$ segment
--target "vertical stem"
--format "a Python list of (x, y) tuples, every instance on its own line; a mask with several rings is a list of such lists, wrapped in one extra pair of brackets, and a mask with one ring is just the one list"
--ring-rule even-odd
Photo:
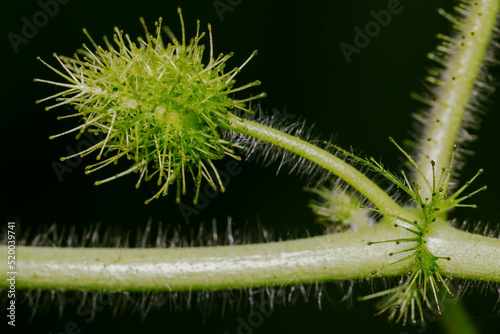
[[(447, 60), (447, 67), (439, 80), (438, 95), (431, 109), (427, 125), (423, 132), (421, 151), (417, 163), (428, 180), (432, 180), (432, 169), (430, 161), (435, 160), (437, 170), (448, 167), (453, 151), (453, 146), (457, 141), (457, 137), (463, 125), (465, 111), (473, 93), (474, 84), (480, 72), (495, 24), (500, 2), (496, 0), (485, 0), (476, 2), (470, 1), (466, 18), (453, 22), (458, 26), (459, 32), (450, 41), (454, 50), (442, 57)], [(422, 198), (430, 197), (430, 190), (422, 186)], [(416, 183), (424, 184), (422, 177), (415, 172)]]

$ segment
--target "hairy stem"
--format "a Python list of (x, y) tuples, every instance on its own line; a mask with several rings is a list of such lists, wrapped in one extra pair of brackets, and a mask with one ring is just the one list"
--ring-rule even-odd
[[(388, 194), (362, 173), (341, 159), (330, 153), (308, 142), (275, 129), (261, 124), (233, 116), (230, 118), (231, 124), (226, 126), (227, 129), (241, 133), (272, 144), (287, 150), (313, 162), (331, 172), (346, 182), (362, 194), (368, 199), (385, 215), (401, 215), (405, 212)], [(392, 225), (391, 219), (385, 220)]]
[(457, 301), (451, 304), (447, 304), (443, 316), (440, 320), (441, 327), (442, 327), (444, 332), (448, 334), (478, 334), (471, 317), (467, 313), (467, 311), (461, 301)]
[[(374, 244), (368, 247), (367, 242), (401, 238), (408, 235), (400, 229), (379, 224), (372, 228), (296, 240), (263, 244), (191, 248), (141, 249), (32, 247), (21, 246), (17, 248), (18, 262), (17, 289), (39, 289), (105, 291), (183, 291), (206, 289), (225, 289), (259, 287), (271, 285), (285, 285), (336, 280), (360, 279), (373, 276), (374, 269), (377, 276), (391, 276), (404, 274), (412, 264), (407, 261), (395, 264), (390, 264), (405, 255), (388, 256), (388, 253), (407, 248), (407, 245), (391, 243)], [(500, 282), (500, 240), (478, 236), (458, 231), (445, 224), (437, 224), (428, 236), (428, 247), (433, 254), (451, 256), (451, 261), (441, 260), (443, 270), (454, 277), (479, 278), (485, 281)], [(0, 288), (8, 286), (6, 270), (0, 272)], [(0, 245), (0, 252), (7, 253), (7, 247)]]
[[(453, 43), (456, 50), (453, 54), (447, 55), (447, 67), (439, 81), (439, 93), (426, 121), (427, 125), (423, 132), (421, 151), (417, 161), (418, 166), (422, 169), (424, 175), (428, 180), (432, 180), (432, 167), (430, 161), (435, 160), (437, 169), (447, 168), (450, 163), (453, 151), (453, 147), (461, 130), (467, 106), (472, 96), (474, 84), (480, 72), (496, 21), (500, 4), (499, 0), (485, 0), (472, 3), (468, 6), (469, 12), (466, 19), (460, 21), (458, 28), (461, 33), (454, 37)], [(414, 173), (417, 183), (424, 185), (426, 183), (418, 173)], [(422, 198), (430, 197), (430, 190), (422, 187)]]
[[(400, 230), (380, 224), (377, 228), (367, 229), (363, 233), (349, 232), (289, 241), (263, 244), (186, 248), (149, 249), (73, 248), (17, 247), (18, 261), (19, 275), (16, 283), (18, 288), (73, 289), (121, 291), (139, 291), (150, 290), (157, 291), (243, 288), (273, 285), (283, 285), (332, 280), (340, 280), (370, 277), (373, 269), (388, 265), (391, 259), (385, 255), (395, 247), (387, 245), (368, 248), (366, 241), (401, 236)], [(405, 264), (387, 267), (387, 274), (394, 275), (404, 272)], [(0, 275), (0, 287), (8, 282)], [(1, 251), (6, 251), (6, 247), (2, 246)]]
[(426, 234), (427, 248), (436, 256), (450, 257), (450, 261), (440, 260), (439, 265), (445, 274), (453, 277), (483, 281), (491, 281), (500, 282), (500, 239), (497, 239), (470, 233), (459, 230), (450, 226), (445, 222), (437, 222), (430, 226), (429, 232)]

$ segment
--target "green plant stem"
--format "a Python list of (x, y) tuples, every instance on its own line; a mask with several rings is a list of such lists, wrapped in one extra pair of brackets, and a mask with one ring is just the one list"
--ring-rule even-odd
[(443, 328), (444, 332), (448, 334), (477, 334), (478, 332), (475, 327), (462, 302), (461, 301), (457, 301), (446, 305), (443, 315), (440, 319), (440, 323)]
[[(454, 55), (448, 55), (451, 61), (447, 61), (448, 66), (440, 79), (439, 86), (439, 93), (426, 121), (426, 128), (424, 129), (420, 154), (417, 160), (417, 164), (427, 179), (432, 180), (432, 171), (431, 160), (436, 161), (436, 172), (449, 166), (453, 151), (453, 147), (460, 133), (466, 109), (473, 92), (474, 83), (480, 72), (496, 21), (500, 5), (499, 0), (487, 0), (470, 4), (468, 18), (463, 20), (459, 27), (460, 33), (456, 37), (457, 42), (455, 46), (457, 51)], [(430, 190), (422, 186), (421, 198), (430, 197)], [(419, 174), (414, 172), (416, 183), (423, 185), (425, 182)]]
[[(226, 289), (259, 287), (271, 285), (286, 285), (336, 280), (360, 279), (374, 276), (372, 271), (377, 270), (376, 276), (391, 276), (404, 274), (412, 265), (408, 261), (390, 264), (405, 255), (388, 256), (388, 253), (408, 248), (405, 244), (386, 243), (367, 245), (367, 241), (377, 241), (400, 238), (407, 235), (404, 230), (379, 224), (372, 228), (289, 241), (261, 244), (188, 248), (143, 249), (31, 247), (21, 246), (16, 248), (18, 258), (16, 284), (17, 289), (43, 289), (99, 291), (184, 291), (206, 289)], [(452, 261), (440, 260), (444, 272), (455, 277), (480, 278), (485, 281), (500, 282), (500, 240), (488, 238), (457, 231), (446, 224), (438, 224), (430, 233), (428, 247), (433, 254), (452, 256)], [(8, 286), (6, 267), (0, 272), (0, 288)], [(7, 246), (0, 246), (0, 252), (7, 254)]]
[[(383, 190), (363, 174), (343, 160), (328, 152), (308, 142), (275, 129), (252, 121), (241, 119), (235, 116), (231, 116), (229, 125), (223, 125), (226, 129), (238, 132), (277, 146), (294, 153), (326, 169), (342, 179), (362, 194), (368, 199), (385, 215), (389, 214), (403, 216), (406, 212)], [(388, 224), (393, 225), (392, 219), (387, 219)]]
[(450, 226), (445, 221), (438, 221), (430, 225), (429, 231), (426, 235), (426, 245), (434, 256), (450, 257), (450, 261), (444, 260), (439, 260), (439, 265), (445, 274), (457, 278), (461, 278), (482, 281), (491, 281), (500, 282), (500, 239), (492, 238), (466, 232), (457, 229)]
[[(402, 232), (397, 229), (382, 225), (375, 229), (368, 229), (369, 233), (358, 233), (350, 232), (288, 241), (262, 244), (208, 247), (157, 249), (55, 248), (39, 247), (16, 247), (19, 258), (17, 265), (19, 274), (17, 288), (72, 289), (126, 291), (163, 290), (186, 291), (184, 290), (244, 288), (272, 285), (285, 285), (299, 283), (307, 283), (336, 279), (340, 280), (370, 277), (372, 270), (388, 264), (391, 259), (385, 255), (394, 247), (387, 245), (376, 247), (366, 246), (369, 240), (400, 236)], [(393, 275), (403, 272), (405, 265), (388, 266), (388, 273)], [(1, 276), (0, 285), (8, 282)], [(2, 246), (0, 249), (6, 253), (6, 247)]]

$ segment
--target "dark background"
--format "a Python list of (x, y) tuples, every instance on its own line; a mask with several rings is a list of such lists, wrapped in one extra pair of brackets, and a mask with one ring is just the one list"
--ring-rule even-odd
[[(74, 226), (81, 228), (95, 223), (134, 231), (145, 226), (150, 217), (156, 223), (182, 224), (183, 229), (196, 228), (201, 221), (219, 220), (222, 229), (229, 214), (233, 219), (235, 229), (258, 222), (283, 234), (290, 230), (315, 234), (320, 232), (307, 205), (311, 195), (302, 191), (304, 180), (284, 173), (276, 176), (276, 165), (265, 169), (254, 163), (241, 164), (242, 172), (231, 179), (225, 194), (217, 196), (187, 224), (171, 197), (162, 198), (146, 206), (142, 203), (152, 195), (155, 188), (143, 183), (140, 190), (134, 190), (137, 174), (95, 188), (93, 181), (110, 176), (110, 171), (88, 176), (83, 173), (85, 165), (93, 162), (89, 156), (60, 182), (50, 164), (66, 154), (65, 146), (76, 148), (77, 143), (71, 135), (49, 141), (48, 136), (67, 130), (77, 123), (72, 120), (56, 120), (57, 115), (64, 114), (62, 108), (46, 111), (34, 101), (54, 93), (54, 87), (33, 83), (33, 78), (57, 79), (53, 73), (36, 60), (37, 55), (55, 65), (52, 53), (71, 55), (86, 39), (81, 30), (84, 26), (100, 44), (103, 33), (111, 37), (113, 27), (118, 26), (133, 37), (144, 35), (138, 18), (143, 15), (151, 30), (154, 22), (160, 15), (179, 37), (180, 27), (176, 9), (180, 5), (183, 10), (188, 37), (194, 35), (196, 19), (212, 24), (216, 54), (236, 52), (228, 68), (240, 65), (255, 48), (260, 52), (237, 78), (240, 84), (259, 79), (264, 83), (252, 93), (267, 91), (268, 97), (261, 102), (263, 110), (285, 112), (294, 119), (299, 115), (310, 121), (326, 140), (332, 134), (338, 135), (337, 143), (346, 148), (350, 146), (383, 160), (392, 171), (400, 168), (402, 158), (386, 138), (392, 135), (399, 143), (411, 137), (412, 113), (423, 106), (409, 98), (410, 91), (421, 91), (426, 68), (432, 65), (425, 55), (437, 44), (436, 33), (450, 31), (449, 23), (437, 14), (437, 7), (451, 9), (453, 1), (402, 1), (403, 11), (399, 14), (348, 64), (339, 47), (340, 42), (353, 43), (354, 27), (361, 27), (373, 20), (369, 11), (386, 9), (388, 1), (353, 1), (341, 3), (326, 1), (292, 3), (288, 1), (232, 1), (232, 11), (225, 11), (221, 20), (212, 1), (119, 1), (73, 0), (59, 7), (58, 13), (15, 53), (7, 38), (9, 31), (20, 35), (23, 16), (30, 20), (41, 9), (36, 1), (10, 1), (2, 3), (0, 24), (2, 40), (1, 82), (2, 102), (0, 121), (0, 211), (2, 224), (14, 219), (22, 230), (58, 223), (59, 228)], [(207, 317), (207, 324), (203, 326), (201, 313), (194, 311), (172, 314), (167, 307), (152, 311), (143, 322), (137, 314), (131, 312), (113, 319), (108, 307), (97, 313), (94, 323), (88, 324), (77, 316), (74, 304), (66, 303), (62, 320), (54, 310), (44, 311), (43, 304), (31, 322), (29, 306), (18, 309), (16, 330), (27, 329), (33, 333), (60, 333), (68, 321), (76, 321), (82, 333), (135, 332), (237, 333), (238, 317), (248, 318), (249, 308), (228, 312), (223, 320), (217, 311)], [(322, 311), (312, 302), (277, 308), (253, 333), (298, 332), (327, 333), (337, 332), (436, 333), (441, 330), (438, 321), (430, 322), (425, 329), (388, 325), (385, 315), (377, 319), (371, 318), (375, 310), (372, 302), (355, 303), (351, 309), (337, 296), (333, 302), (324, 301)], [(479, 140), (470, 145), (475, 154), (468, 162), (463, 179), (470, 177), (482, 166), (486, 171), (477, 184), (488, 184), (489, 190), (473, 198), (481, 209), (455, 212), (457, 219), (498, 223), (500, 214), (497, 202), (500, 185), (498, 173), (499, 114), (497, 110), (500, 103), (498, 94), (493, 96), (491, 112), (484, 116)], [(494, 333), (500, 322), (493, 309), (498, 294), (473, 292), (462, 298), (481, 333)], [(333, 296), (338, 295), (339, 284), (328, 285)], [(355, 286), (354, 297), (368, 292)], [(183, 202), (190, 204), (189, 196)]]

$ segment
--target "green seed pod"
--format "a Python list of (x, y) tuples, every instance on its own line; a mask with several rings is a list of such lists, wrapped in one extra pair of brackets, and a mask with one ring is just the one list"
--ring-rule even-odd
[(67, 81), (63, 83), (38, 79), (34, 80), (66, 88), (66, 90), (38, 101), (37, 103), (52, 99), (59, 102), (45, 109), (71, 104), (77, 113), (59, 118), (78, 117), (83, 119), (84, 124), (51, 138), (77, 131), (82, 133), (86, 130), (104, 134), (105, 139), (76, 155), (83, 156), (98, 150), (97, 160), (104, 160), (86, 167), (86, 174), (95, 171), (124, 157), (133, 162), (132, 166), (119, 174), (95, 183), (101, 184), (132, 172), (140, 173), (136, 188), (140, 185), (142, 179), (149, 180), (155, 178), (160, 189), (147, 203), (161, 195), (167, 195), (170, 184), (177, 183), (177, 201), (180, 202), (180, 193), (186, 194), (186, 179), (190, 174), (198, 190), (194, 199), (196, 203), (202, 179), (206, 179), (215, 190), (217, 185), (225, 191), (213, 162), (228, 156), (239, 159), (234, 150), (237, 146), (221, 138), (219, 125), (228, 122), (228, 117), (234, 108), (250, 112), (245, 106), (245, 102), (265, 96), (265, 93), (243, 100), (235, 100), (228, 96), (235, 92), (261, 84), (257, 81), (233, 89), (235, 76), (256, 53), (255, 51), (241, 67), (225, 72), (226, 62), (233, 54), (213, 56), (211, 28), (208, 24), (210, 39), (210, 56), (207, 64), (203, 64), (204, 45), (198, 44), (205, 34), (200, 32), (200, 22), (195, 36), (187, 45), (182, 14), (178, 9), (182, 27), (182, 42), (178, 41), (168, 28), (163, 28), (173, 41), (165, 46), (161, 37), (161, 17), (156, 24), (156, 36), (150, 35), (142, 18), (147, 40), (139, 38), (137, 43), (132, 42), (129, 36), (116, 28), (114, 38), (115, 48), (105, 37), (106, 49), (96, 44), (88, 33), (84, 31), (94, 47), (94, 52), (85, 45), (73, 58), (54, 55), (64, 70), (59, 71), (42, 60), (44, 64)]

